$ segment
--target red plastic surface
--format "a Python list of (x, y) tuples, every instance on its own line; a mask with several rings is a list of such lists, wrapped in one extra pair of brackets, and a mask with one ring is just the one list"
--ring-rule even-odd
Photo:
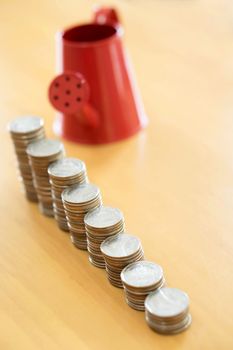
[[(95, 12), (95, 22), (71, 28), (60, 34), (58, 38), (60, 48), (59, 52), (62, 53), (58, 58), (60, 61), (63, 74), (57, 77), (51, 84), (49, 91), (49, 97), (51, 102), (56, 109), (60, 111), (59, 116), (59, 129), (60, 133), (64, 138), (82, 143), (97, 144), (111, 142), (126, 138), (134, 134), (146, 125), (147, 121), (141, 100), (136, 88), (129, 62), (122, 45), (122, 29), (118, 22), (116, 11), (112, 9), (102, 9)], [(82, 101), (74, 101), (70, 94), (68, 100), (66, 94), (67, 83), (63, 80), (66, 76), (67, 72), (71, 78), (75, 80), (80, 73), (85, 82), (82, 86)], [(61, 83), (59, 93), (61, 97), (60, 101), (54, 97), (56, 92), (55, 82)], [(75, 85), (71, 84), (70, 91), (76, 94)], [(86, 86), (90, 86), (90, 93), (89, 100)], [(66, 106), (67, 101), (71, 104)], [(98, 24), (101, 22), (106, 24)]]

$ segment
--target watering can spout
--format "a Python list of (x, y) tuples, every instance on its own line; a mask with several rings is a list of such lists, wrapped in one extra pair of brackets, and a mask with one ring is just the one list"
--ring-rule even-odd
[(91, 106), (89, 102), (90, 90), (89, 85), (87, 81), (84, 76), (80, 73), (68, 72), (64, 72), (54, 78), (50, 84), (49, 91), (49, 99), (54, 108), (60, 112), (70, 116), (74, 116), (74, 122), (76, 121), (86, 126), (93, 127), (97, 127), (99, 124), (99, 119), (98, 112)]

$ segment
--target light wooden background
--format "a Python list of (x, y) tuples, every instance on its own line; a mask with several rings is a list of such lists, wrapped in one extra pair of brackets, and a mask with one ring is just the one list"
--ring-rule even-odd
[(193, 323), (188, 331), (176, 336), (161, 336), (150, 330), (144, 320), (144, 314), (131, 309), (125, 304), (123, 291), (113, 287), (106, 280), (104, 271), (94, 267), (88, 262), (87, 253), (75, 249), (69, 241), (69, 237), (58, 229), (54, 220), (41, 216), (36, 206), (27, 202), (20, 192), (15, 172), (13, 149), (5, 127), (6, 123), (17, 115), (28, 113), (39, 114), (45, 118), (47, 135), (53, 136), (52, 127), (54, 112), (47, 100), (47, 87), (54, 73), (54, 34), (56, 30), (80, 21), (89, 20), (94, 2), (89, 0), (52, 1), (0, 0), (0, 77), (1, 145), (0, 255), (0, 350), (117, 349), (189, 349), (233, 349), (233, 283), (232, 279), (233, 261), (233, 21), (233, 0), (133, 0), (110, 1), (118, 7), (126, 30), (125, 41), (134, 64), (150, 123), (146, 131), (126, 141), (106, 146), (90, 147), (64, 142), (68, 155), (81, 158), (86, 162), (91, 180), (101, 187), (105, 203), (120, 208), (124, 212), (128, 231), (141, 237), (147, 259), (162, 264), (169, 285), (183, 289), (190, 295)]

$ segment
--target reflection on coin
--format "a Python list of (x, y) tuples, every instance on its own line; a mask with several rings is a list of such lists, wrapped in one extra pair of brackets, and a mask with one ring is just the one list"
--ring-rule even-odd
[(44, 124), (42, 118), (35, 116), (22, 116), (24, 117), (20, 117), (12, 121), (8, 124), (8, 130), (12, 133), (22, 134), (29, 133), (36, 131), (42, 128)]
[(113, 237), (107, 238), (101, 245), (101, 250), (103, 254), (110, 257), (117, 258), (126, 257), (133, 254), (138, 251), (141, 245), (141, 243), (138, 237), (125, 233), (124, 235), (117, 235)]
[(48, 172), (51, 177), (60, 178), (65, 178), (67, 177), (72, 178), (73, 176), (77, 176), (78, 174), (83, 172), (87, 170), (86, 169), (84, 162), (78, 159), (74, 158), (64, 158), (54, 162), (49, 166), (48, 171)]
[(87, 226), (93, 226), (96, 228), (103, 228), (113, 226), (123, 219), (123, 215), (121, 211), (119, 209), (115, 208), (102, 206), (94, 211), (90, 212), (85, 218), (85, 222)]
[(145, 304), (148, 311), (153, 314), (159, 317), (173, 317), (178, 315), (185, 311), (189, 306), (189, 299), (188, 295), (184, 292), (178, 289), (165, 287), (160, 289), (160, 290), (150, 294), (147, 298)]
[(158, 332), (167, 334), (180, 332), (186, 329), (190, 325), (191, 321), (191, 317), (189, 313), (189, 299), (188, 295), (184, 292), (178, 289), (174, 288), (163, 287), (154, 292), (150, 293), (145, 300), (146, 320), (149, 326)]
[(130, 286), (138, 288), (143, 287), (143, 288), (155, 285), (156, 284), (163, 278), (163, 271), (160, 265), (158, 265), (152, 262), (146, 261), (138, 261), (140, 262), (133, 263), (127, 266), (122, 272), (121, 277), (123, 282)]
[(62, 143), (58, 140), (45, 139), (35, 142), (33, 142), (28, 146), (27, 151), (28, 155), (32, 157), (38, 158), (43, 157), (49, 157), (57, 154), (61, 152), (64, 152), (64, 147)]
[(65, 190), (64, 190), (62, 195), (63, 201), (71, 203), (79, 204), (88, 202), (95, 198), (99, 195), (100, 191), (98, 187), (93, 184), (88, 184), (80, 186), (74, 185), (69, 187)]

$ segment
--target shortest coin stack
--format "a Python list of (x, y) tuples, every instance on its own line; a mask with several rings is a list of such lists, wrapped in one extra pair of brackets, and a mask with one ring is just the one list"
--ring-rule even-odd
[(104, 257), (105, 261), (107, 276), (111, 284), (119, 288), (123, 288), (123, 286), (120, 275), (122, 270), (129, 264), (134, 262), (139, 261), (144, 259), (144, 253), (142, 248), (141, 243), (138, 237), (131, 235), (127, 233), (122, 233), (108, 238), (104, 241), (102, 243), (100, 247), (102, 253)]
[(33, 184), (33, 180), (32, 173), (27, 154), (26, 149), (29, 143), (35, 141), (45, 138), (44, 126), (43, 119), (39, 117), (35, 116), (23, 116), (25, 117), (20, 117), (10, 122), (8, 126), (8, 129), (11, 135), (14, 146), (17, 159), (19, 174), (19, 178), (22, 183), (27, 199), (31, 201), (37, 201), (37, 195), (36, 190)]
[(48, 168), (48, 172), (50, 180), (52, 196), (53, 200), (53, 207), (54, 215), (59, 227), (63, 230), (70, 231), (68, 226), (63, 204), (61, 197), (63, 190), (69, 186), (76, 184), (86, 183), (87, 181), (86, 167), (84, 162), (78, 159), (72, 158), (62, 158), (50, 164)]
[(87, 240), (85, 226), (84, 221), (84, 217), (89, 211), (99, 207), (101, 204), (101, 198), (100, 191), (98, 187), (94, 185), (89, 183), (84, 183), (86, 184), (74, 185), (66, 188), (62, 193), (62, 199), (64, 207), (67, 220), (72, 242), (76, 247), (80, 249), (87, 250)]
[(30, 161), (33, 177), (33, 182), (37, 192), (39, 203), (39, 207), (41, 211), (44, 215), (50, 216), (54, 216), (53, 209), (53, 203), (51, 191), (51, 186), (49, 181), (48, 168), (50, 163), (63, 157), (65, 152), (63, 144), (57, 140), (46, 139), (38, 141), (29, 144), (27, 148), (27, 153)]
[(101, 244), (107, 237), (111, 237), (115, 235), (124, 231), (124, 218), (123, 214), (119, 209), (105, 206), (101, 206), (101, 207), (88, 213), (84, 219), (86, 230), (88, 247), (89, 257), (89, 261), (95, 266), (101, 268), (105, 268), (105, 261), (100, 249)]
[(189, 299), (188, 295), (184, 292), (178, 289), (174, 288), (163, 287), (152, 293), (148, 295), (145, 301), (145, 315), (146, 321), (150, 327), (154, 330), (159, 333), (168, 334), (173, 334), (178, 333), (186, 329), (191, 323), (191, 316), (189, 312)]
[(145, 309), (144, 303), (146, 298), (149, 293), (158, 289), (164, 284), (165, 280), (163, 274), (163, 270), (161, 266), (149, 261), (139, 261), (127, 265), (121, 273), (121, 279), (124, 287), (126, 299), (127, 304), (133, 308), (140, 311), (144, 311)]

